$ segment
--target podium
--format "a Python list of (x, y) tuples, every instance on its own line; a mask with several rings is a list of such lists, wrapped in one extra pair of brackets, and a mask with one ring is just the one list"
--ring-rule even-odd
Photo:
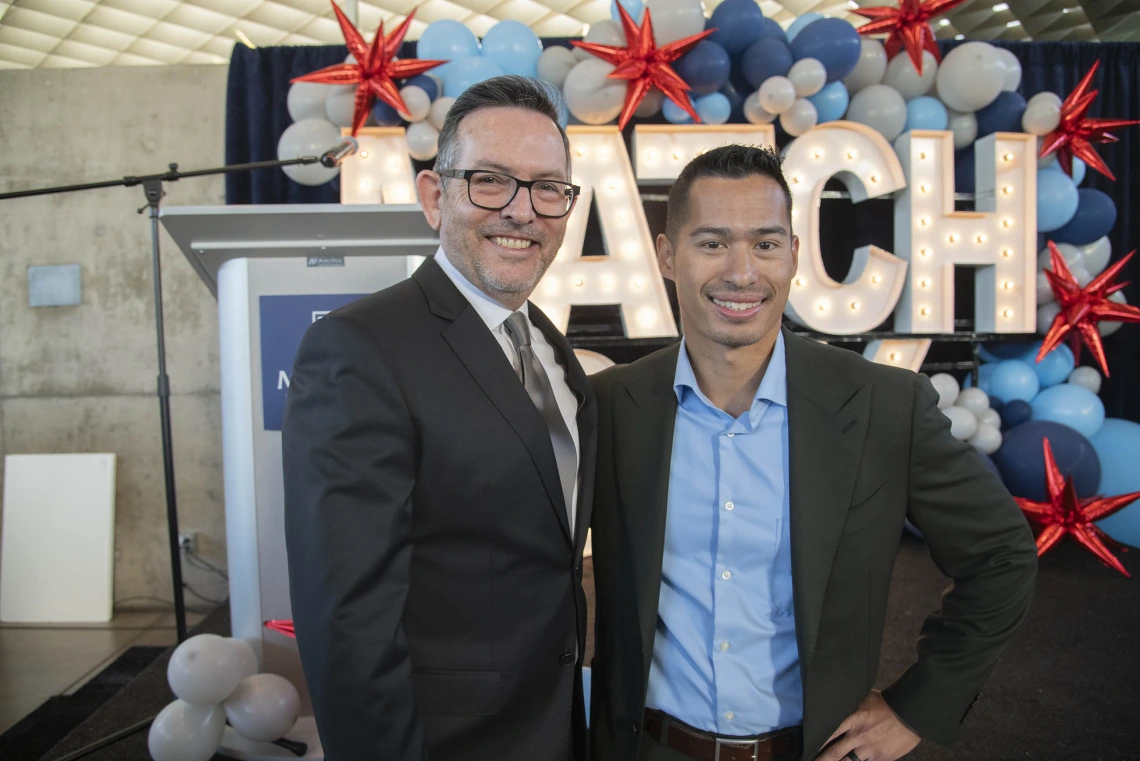
[[(439, 246), (438, 234), (428, 226), (419, 205), (298, 204), (286, 205), (171, 207), (161, 211), (162, 223), (218, 302), (219, 318), (224, 487), (230, 602), (233, 636), (249, 643), (259, 658), (262, 671), (280, 674), (297, 686), (302, 698), (301, 718), (289, 738), (309, 743), (309, 758), (322, 758), (295, 640), (264, 628), (264, 621), (291, 618), (283, 517), (283, 480), (281, 458), (281, 418), (295, 354), (307, 326), (330, 311), (407, 278)], [(234, 758), (254, 759), (293, 757), (276, 746), (246, 741), (228, 728), (220, 751)]]

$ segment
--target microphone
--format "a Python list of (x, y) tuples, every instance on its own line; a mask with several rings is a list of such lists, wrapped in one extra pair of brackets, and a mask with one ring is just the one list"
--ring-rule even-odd
[(358, 149), (358, 144), (356, 140), (352, 138), (345, 138), (342, 142), (326, 151), (320, 156), (319, 160), (320, 164), (328, 168), (333, 168), (339, 166), (347, 157), (356, 153)]

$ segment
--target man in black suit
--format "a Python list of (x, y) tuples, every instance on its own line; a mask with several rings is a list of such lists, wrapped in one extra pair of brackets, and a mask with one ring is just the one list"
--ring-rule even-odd
[(300, 653), (326, 758), (332, 761), (373, 759), (451, 761), (572, 760), (586, 757), (580, 662), (586, 638), (581, 563), (592, 497), (596, 410), (589, 384), (567, 341), (527, 298), (559, 250), (578, 189), (570, 184), (569, 143), (558, 122), (557, 94), (535, 80), (501, 76), (471, 87), (456, 100), (441, 131), (435, 169), (419, 173), (416, 186), (429, 223), (440, 232), (441, 248), (411, 279), (335, 311), (310, 326), (297, 355), (283, 425), (286, 533), (293, 614)]
[[(856, 353), (820, 344), (781, 329), (781, 318), (798, 264), (798, 242), (791, 228), (791, 198), (774, 151), (730, 145), (699, 156), (683, 171), (670, 193), (666, 234), (657, 238), (660, 271), (676, 283), (685, 338), (681, 344), (593, 377), (599, 408), (599, 459), (593, 523), (593, 556), (597, 598), (592, 737), (594, 761), (716, 761), (805, 759), (891, 761), (908, 753), (922, 737), (949, 743), (1000, 654), (1026, 614), (1035, 578), (1036, 550), (1028, 524), (1000, 482), (968, 445), (953, 439), (928, 379), (914, 373), (867, 362)], [(919, 636), (917, 662), (883, 692), (874, 689), (893, 562), (906, 516), (923, 530), (935, 563), (954, 582)]]

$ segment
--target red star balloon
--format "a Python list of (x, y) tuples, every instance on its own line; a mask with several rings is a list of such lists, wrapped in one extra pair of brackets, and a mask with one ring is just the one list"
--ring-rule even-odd
[(1118, 138), (1109, 130), (1140, 124), (1140, 120), (1112, 119), (1092, 119), (1086, 117), (1086, 113), (1098, 94), (1098, 90), (1089, 91), (1089, 87), (1100, 62), (1096, 61), (1078, 85), (1063, 102), (1061, 108), (1061, 118), (1057, 128), (1043, 139), (1040, 157), (1044, 157), (1056, 150), (1061, 168), (1072, 177), (1072, 157), (1075, 155), (1085, 161), (1087, 165), (1112, 180), (1116, 179), (1091, 144), (1117, 142)]
[(351, 135), (355, 136), (368, 117), (376, 97), (402, 113), (406, 113), (407, 109), (394, 81), (415, 76), (442, 64), (447, 61), (409, 59), (393, 60), (414, 17), (414, 11), (389, 35), (385, 37), (382, 23), (370, 46), (366, 44), (361, 34), (335, 3), (332, 3), (349, 51), (357, 62), (334, 65), (291, 80), (293, 82), (309, 82), (340, 85), (357, 84)]
[(929, 0), (925, 3), (920, 0), (899, 0), (899, 7), (888, 6), (852, 9), (851, 12), (873, 20), (858, 29), (859, 34), (866, 35), (889, 32), (885, 47), (888, 57), (893, 58), (904, 46), (916, 70), (921, 75), (923, 71), (923, 49), (931, 52), (937, 62), (942, 60), (936, 41), (934, 31), (929, 20), (961, 4), (966, 0)]
[(1117, 549), (1121, 547), (1092, 522), (1107, 517), (1140, 497), (1140, 492), (1107, 497), (1078, 498), (1072, 478), (1063, 476), (1057, 467), (1048, 438), (1043, 443), (1048, 494), (1048, 502), (1038, 502), (1015, 496), (1015, 501), (1031, 521), (1041, 527), (1036, 540), (1039, 557), (1052, 548), (1067, 534), (1093, 554), (1103, 563), (1126, 576), (1130, 575), (1118, 558), (1113, 554), (1109, 545)]
[(1060, 309), (1048, 331), (1037, 356), (1039, 362), (1067, 336), (1075, 358), (1079, 360), (1081, 341), (1091, 351), (1106, 377), (1109, 373), (1101, 337), (1096, 324), (1102, 321), (1140, 322), (1140, 308), (1111, 301), (1108, 297), (1124, 288), (1129, 283), (1112, 283), (1115, 277), (1135, 254), (1135, 250), (1105, 270), (1082, 289), (1072, 274), (1064, 258), (1054, 243), (1049, 241), (1052, 270), (1044, 270)]
[(651, 14), (648, 8), (644, 11), (643, 23), (640, 29), (620, 2), (618, 6), (627, 43), (627, 48), (574, 40), (572, 44), (615, 66), (608, 78), (630, 80), (625, 100), (619, 119), (619, 128), (623, 129), (651, 88), (655, 86), (699, 123), (700, 119), (692, 105), (687, 94), (690, 88), (669, 65), (693, 48), (699, 41), (715, 32), (715, 28), (670, 43), (658, 49), (654, 41)]
[(278, 632), (292, 638), (296, 636), (292, 620), (269, 620), (264, 623), (265, 628)]

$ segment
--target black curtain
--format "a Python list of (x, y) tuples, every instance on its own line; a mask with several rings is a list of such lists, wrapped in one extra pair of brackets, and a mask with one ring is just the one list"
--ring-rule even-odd
[[(228, 164), (275, 159), (278, 140), (291, 121), (285, 104), (291, 78), (343, 61), (347, 54), (345, 46), (274, 47), (253, 49), (235, 45), (229, 70), (226, 123), (226, 160)], [(1065, 97), (1097, 59), (1102, 63), (1093, 85), (1101, 92), (1088, 113), (1092, 117), (1140, 119), (1140, 43), (1014, 43), (994, 42), (1014, 53), (1022, 63), (1023, 75), (1020, 91), (1027, 99), (1038, 92), (1051, 91)], [(1118, 218), (1111, 235), (1114, 262), (1140, 243), (1140, 224), (1133, 220), (1140, 194), (1140, 126), (1118, 130), (1120, 142), (1096, 147), (1117, 178), (1115, 183), (1089, 169), (1083, 185), (1107, 192), (1117, 204)], [(820, 232), (828, 269), (837, 268), (833, 276), (842, 279), (854, 246), (874, 242), (889, 249), (892, 233), (889, 208), (869, 202), (850, 210), (836, 208), (833, 230)], [(1140, 326), (1126, 326), (1105, 341), (1111, 376), (1106, 379), (1101, 393), (1108, 416), (1140, 421)], [(291, 182), (279, 169), (226, 176), (227, 204), (296, 203), (339, 203), (339, 179), (314, 188)], [(1130, 304), (1140, 303), (1140, 262), (1130, 262), (1121, 279), (1133, 281), (1124, 293)], [(415, 43), (404, 43), (399, 57), (415, 57)], [(951, 41), (939, 43), (944, 54), (961, 43)], [(852, 230), (868, 240), (851, 241)], [(566, 45), (565, 38), (543, 42)]]

